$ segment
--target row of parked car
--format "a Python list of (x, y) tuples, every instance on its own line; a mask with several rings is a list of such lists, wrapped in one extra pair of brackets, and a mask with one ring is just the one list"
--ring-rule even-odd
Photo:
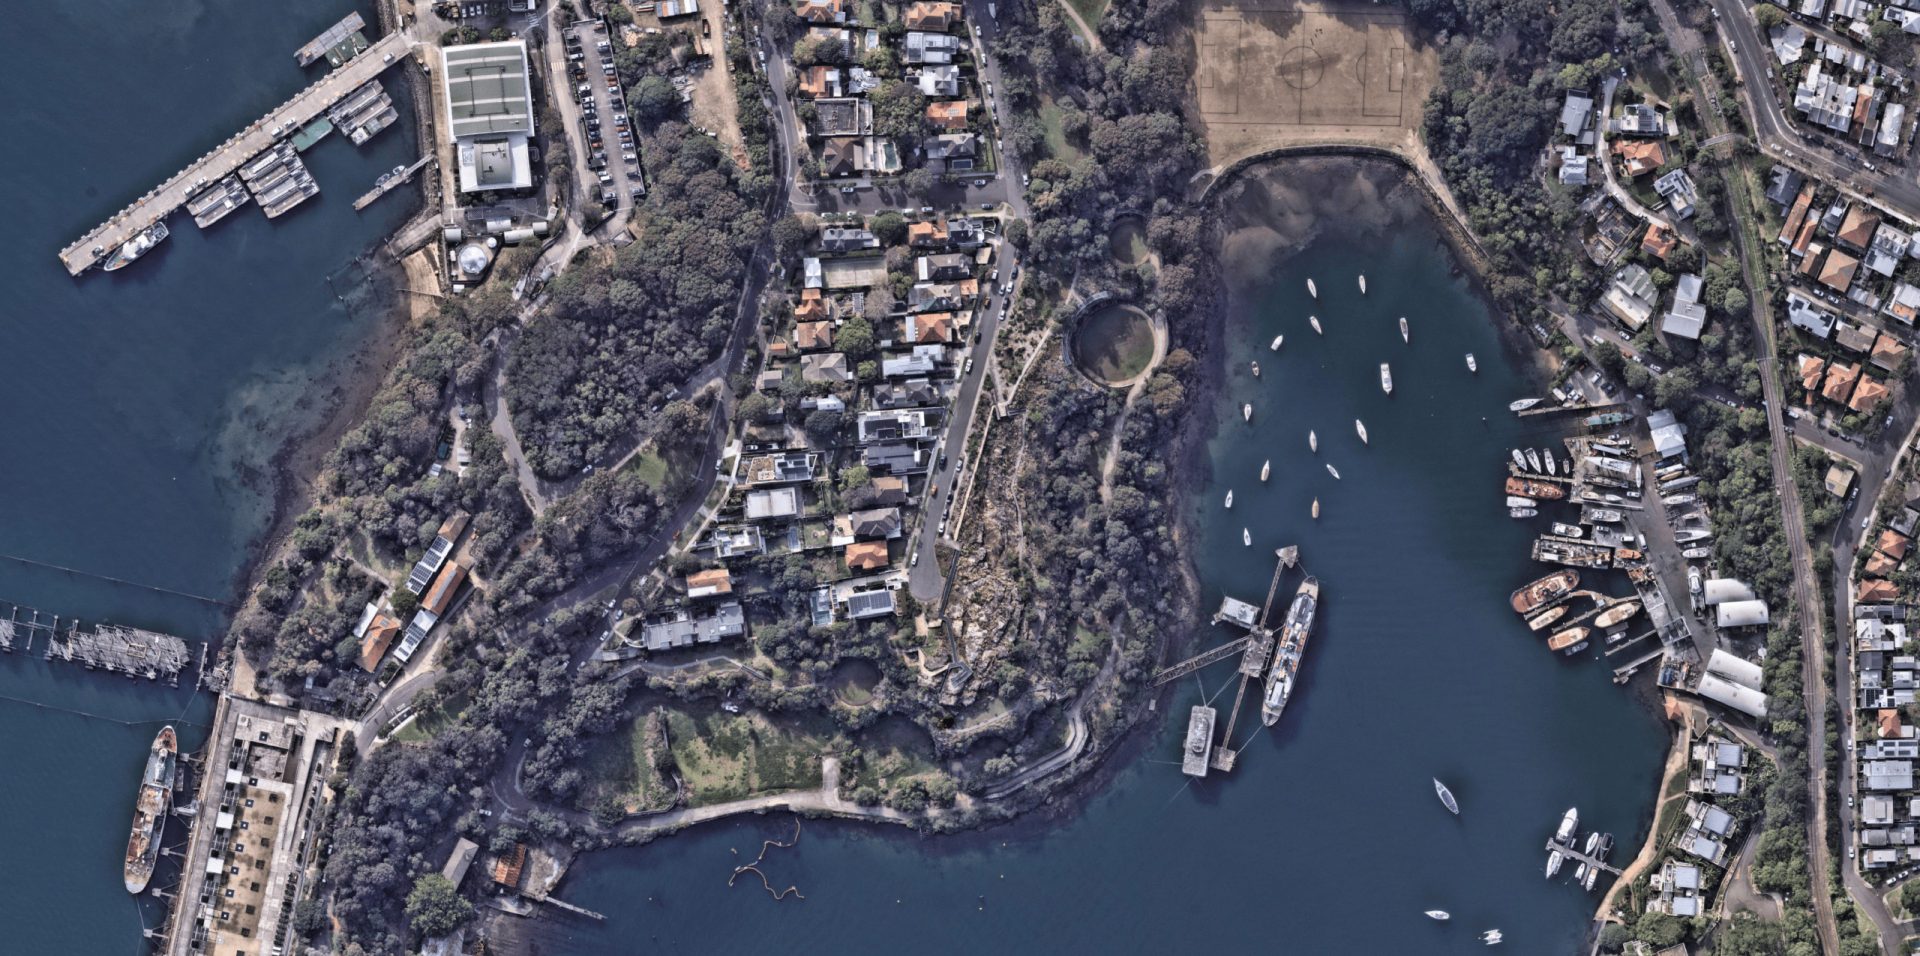
[[(610, 204), (617, 200), (614, 174), (610, 169), (607, 131), (603, 129), (600, 101), (586, 71), (584, 43), (579, 34), (569, 32), (565, 38), (570, 76), (576, 84), (576, 95), (580, 106), (584, 138), (588, 149), (587, 166), (596, 173), (602, 187), (602, 200)], [(609, 40), (601, 39), (596, 42), (596, 52), (604, 78), (613, 145), (618, 146), (633, 197), (638, 198), (644, 194), (635, 136), (619, 84)]]

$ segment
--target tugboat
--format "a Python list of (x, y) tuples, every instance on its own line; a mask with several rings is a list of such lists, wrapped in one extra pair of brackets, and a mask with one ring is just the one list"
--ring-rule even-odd
[(1512, 592), (1510, 602), (1512, 609), (1519, 614), (1526, 615), (1560, 599), (1572, 591), (1579, 583), (1578, 570), (1566, 569), (1542, 577)]
[(1263, 725), (1270, 727), (1277, 723), (1293, 691), (1315, 614), (1319, 593), (1317, 578), (1309, 576), (1301, 585), (1286, 615), (1279, 644), (1268, 677), (1269, 688), (1262, 705)]
[(161, 242), (169, 237), (170, 231), (164, 220), (158, 220), (121, 245), (103, 267), (103, 271), (116, 271), (125, 267), (154, 249)]
[(150, 750), (136, 799), (135, 813), (126, 852), (123, 874), (126, 891), (137, 895), (146, 889), (152, 876), (160, 845), (160, 840), (174, 785), (177, 750), (177, 739), (173, 727), (165, 725), (157, 735)]
[(1380, 381), (1383, 392), (1388, 395), (1391, 395), (1393, 390), (1393, 383), (1389, 364), (1383, 362), (1380, 366)]

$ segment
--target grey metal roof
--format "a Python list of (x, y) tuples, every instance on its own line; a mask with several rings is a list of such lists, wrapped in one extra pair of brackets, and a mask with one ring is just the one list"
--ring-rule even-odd
[(443, 86), (451, 133), (455, 139), (494, 134), (530, 134), (534, 128), (529, 91), (527, 54), (524, 42), (518, 40), (442, 48)]

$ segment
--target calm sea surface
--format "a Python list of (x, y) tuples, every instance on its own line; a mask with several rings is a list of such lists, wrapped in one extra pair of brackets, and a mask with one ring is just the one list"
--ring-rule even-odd
[[(350, 204), (381, 172), (415, 155), (411, 102), (395, 87), (404, 121), (360, 149), (335, 136), (303, 155), (322, 187), (321, 195), (271, 224), (251, 205), (202, 233), (183, 212), (169, 220), (174, 236), (139, 263), (117, 273), (70, 279), (56, 259), (57, 250), (319, 76), (295, 66), (293, 50), (353, 8), (352, 3), (274, 4), (229, 0), (170, 3), (77, 0), (15, 5), (0, 36), (0, 89), (6, 89), (9, 135), (0, 138), (0, 190), (7, 211), (8, 255), (0, 261), (0, 438), (0, 598), (71, 616), (157, 628), (199, 642), (219, 634), (226, 613), (219, 604), (20, 563), (23, 558), (228, 602), (247, 557), (271, 517), (271, 458), (287, 436), (309, 427), (326, 408), (328, 372), (369, 339), (384, 315), (354, 260), (412, 211), (402, 192), (359, 214)], [(0, 872), (0, 920), (6, 953), (144, 953), (139, 931), (159, 919), (158, 907), (137, 907), (121, 887), (120, 866), (144, 753), (161, 723), (176, 721), (188, 747), (202, 742), (211, 699), (16, 656), (0, 657)]]
[[(1637, 851), (1664, 751), (1665, 732), (1593, 659), (1556, 660), (1506, 607), (1507, 592), (1544, 571), (1526, 558), (1529, 530), (1506, 517), (1500, 483), (1509, 446), (1546, 444), (1553, 435), (1504, 411), (1527, 388), (1510, 366), (1483, 305), (1449, 270), (1451, 260), (1429, 225), (1378, 236), (1323, 234), (1239, 303), (1229, 324), (1230, 385), (1220, 402), (1210, 481), (1197, 495), (1206, 609), (1224, 592), (1258, 602), (1267, 590), (1274, 548), (1296, 543), (1324, 592), (1301, 687), (1277, 729), (1263, 732), (1250, 706), (1236, 731), (1246, 746), (1236, 773), (1188, 785), (1175, 766), (1187, 709), (1204, 694), (1230, 705), (1232, 664), (1219, 664), (1184, 684), (1152, 744), (1071, 822), (1036, 833), (1008, 830), (923, 841), (849, 825), (809, 824), (798, 849), (772, 851), (767, 868), (775, 885), (798, 884), (807, 899), (777, 903), (749, 880), (727, 889), (730, 868), (791, 825), (784, 819), (752, 819), (586, 858), (560, 888), (562, 897), (613, 916), (604, 926), (569, 926), (541, 934), (554, 953), (647, 952), (656, 942), (710, 951), (1123, 952), (1433, 953), (1482, 951), (1477, 932), (1502, 927), (1512, 952), (1573, 953), (1597, 898), (1542, 876), (1544, 841), (1568, 806), (1617, 837), (1616, 861)], [(1458, 820), (1443, 811), (1428, 780), (1448, 781), (1463, 806)], [(1389, 399), (1378, 386), (1378, 363), (1391, 361), (1396, 389)], [(1450, 925), (1425, 919), (1427, 908), (1450, 909)], [(1395, 319), (1410, 319), (1413, 343), (1402, 344)], [(1354, 275), (1369, 273), (1371, 296), (1360, 297)], [(1371, 446), (1355, 437), (1354, 418), (1366, 420)], [(1256, 405), (1252, 425), (1241, 423), (1240, 403)], [(1308, 298), (1306, 277), (1317, 277), (1321, 299)], [(1480, 359), (1477, 377), (1463, 365), (1468, 350)], [(1308, 314), (1318, 313), (1327, 335), (1311, 332)], [(1319, 432), (1319, 455), (1308, 452), (1308, 429)], [(1273, 480), (1257, 481), (1268, 458)]]

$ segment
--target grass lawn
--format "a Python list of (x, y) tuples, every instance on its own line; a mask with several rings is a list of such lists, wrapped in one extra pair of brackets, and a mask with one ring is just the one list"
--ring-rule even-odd
[(658, 447), (650, 443), (645, 449), (628, 461), (624, 469), (634, 473), (656, 489), (667, 495), (675, 494), (689, 480), (683, 463), (672, 462), (662, 455)]
[(1069, 0), (1071, 6), (1085, 21), (1089, 28), (1097, 31), (1100, 19), (1108, 5), (1108, 0)]
[(610, 798), (632, 813), (666, 808), (671, 803), (672, 793), (670, 783), (657, 772), (653, 753), (649, 743), (649, 714), (639, 714), (630, 719), (614, 732), (596, 739), (587, 751), (584, 763), (586, 780), (578, 795), (579, 807), (591, 810)]
[(763, 793), (815, 788), (821, 785), (821, 756), (831, 748), (829, 725), (824, 721), (775, 724), (759, 714), (731, 714), (715, 709), (667, 712), (672, 753), (687, 790), (687, 805), (698, 806), (727, 802)]
[(392, 739), (401, 742), (421, 742), (436, 736), (464, 711), (469, 702), (465, 695), (454, 695), (434, 707), (419, 713), (404, 727), (393, 735)]
[(1051, 97), (1043, 97), (1040, 113), (1045, 132), (1045, 141), (1049, 152), (1057, 158), (1070, 161), (1081, 157), (1082, 152), (1067, 140), (1062, 125), (1064, 112)]

